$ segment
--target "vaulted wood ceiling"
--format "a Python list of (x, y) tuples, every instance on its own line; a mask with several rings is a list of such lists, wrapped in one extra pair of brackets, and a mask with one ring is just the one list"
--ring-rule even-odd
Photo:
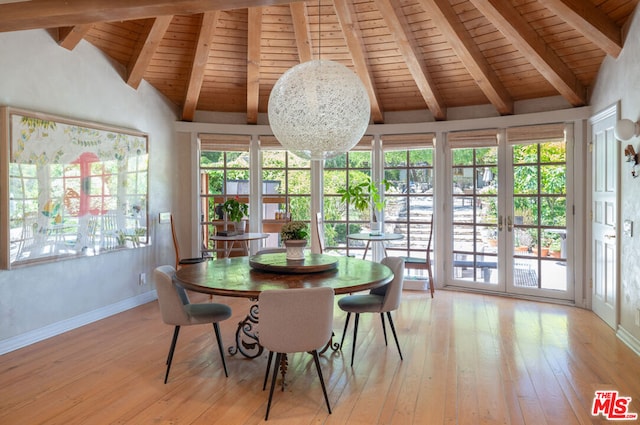
[(322, 0), (303, 2), (256, 0), (32, 0), (0, 4), (0, 32), (40, 28), (49, 29), (61, 47), (73, 50), (84, 38), (122, 66), (124, 81), (136, 89), (143, 78), (182, 109), (182, 120), (192, 121), (196, 110), (246, 113), (247, 124), (258, 123), (258, 113), (266, 113), (269, 93), (278, 78), (288, 69), (302, 62), (320, 57), (342, 63), (358, 74), (367, 88), (371, 100), (372, 122), (383, 123), (385, 111), (429, 110), (436, 120), (447, 120), (447, 108), (491, 104), (501, 115), (513, 114), (515, 101), (560, 95), (574, 107), (589, 104), (589, 91), (606, 54), (616, 58), (623, 48), (625, 27), (639, 0)]

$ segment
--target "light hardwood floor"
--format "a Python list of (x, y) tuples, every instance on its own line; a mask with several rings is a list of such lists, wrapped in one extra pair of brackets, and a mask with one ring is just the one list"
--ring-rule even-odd
[[(621, 396), (633, 397), (629, 410), (640, 414), (640, 358), (616, 338), (613, 331), (591, 312), (571, 307), (467, 293), (438, 291), (434, 299), (423, 293), (405, 291), (400, 309), (394, 316), (405, 360), (401, 362), (392, 339), (385, 348), (378, 315), (364, 315), (361, 321), (355, 367), (349, 367), (352, 336), (347, 335), (344, 352), (323, 356), (321, 361), (333, 410), (331, 416), (327, 413), (311, 356), (304, 354), (291, 355), (286, 392), (275, 391), (269, 423), (277, 424), (574, 424), (607, 423), (603, 418), (592, 417), (590, 413), (595, 390), (618, 390)], [(0, 424), (251, 424), (263, 422), (268, 392), (261, 391), (267, 354), (253, 360), (228, 356), (229, 378), (224, 377), (211, 326), (183, 327), (167, 385), (163, 385), (164, 364), (173, 328), (162, 323), (156, 301), (0, 357)], [(215, 298), (232, 306), (235, 316), (221, 324), (225, 346), (231, 345), (236, 326), (251, 305), (247, 299)], [(334, 329), (340, 338), (345, 315), (336, 307)], [(194, 301), (207, 301), (201, 295)]]

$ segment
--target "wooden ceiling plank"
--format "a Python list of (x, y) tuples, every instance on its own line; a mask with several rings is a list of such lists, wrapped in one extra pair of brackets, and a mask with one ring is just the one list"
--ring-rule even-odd
[(69, 50), (73, 50), (77, 45), (91, 29), (94, 26), (91, 24), (84, 24), (80, 25), (76, 25), (72, 27), (59, 28), (58, 32), (59, 36), (58, 44), (63, 47)]
[(439, 93), (435, 83), (426, 68), (424, 59), (410, 29), (405, 16), (397, 3), (392, 5), (390, 0), (374, 0), (396, 42), (405, 63), (414, 79), (417, 86), (423, 97), (428, 108), (436, 120), (446, 120), (446, 108), (444, 102)]
[(194, 117), (204, 77), (206, 67), (219, 15), (219, 10), (212, 12), (204, 12), (197, 43), (196, 50), (193, 60), (183, 105), (182, 119), (186, 121), (192, 121)]
[(354, 8), (351, 0), (334, 0), (334, 7), (355, 67), (356, 73), (364, 84), (370, 100), (371, 106), (371, 116), (374, 123), (379, 124), (384, 123), (384, 114), (378, 96), (374, 81), (365, 52), (365, 48), (357, 21)]
[(513, 101), (508, 92), (490, 66), (480, 50), (466, 29), (448, 0), (420, 0), (419, 2), (425, 11), (429, 13), (430, 17), (441, 31), (478, 86), (500, 114), (513, 114), (514, 110)]
[(300, 63), (303, 63), (312, 60), (312, 51), (311, 38), (307, 8), (305, 2), (296, 2), (289, 4), (290, 8)]
[(127, 84), (136, 89), (137, 89), (151, 61), (172, 20), (173, 16), (161, 16), (154, 19), (149, 29), (144, 37), (140, 37), (128, 67)]
[(561, 59), (551, 50), (530, 25), (511, 4), (508, 0), (469, 0), (472, 4), (482, 12), (505, 37), (521, 52), (526, 56), (529, 61), (558, 92), (573, 106), (582, 106), (586, 104), (586, 89)]
[(590, 2), (579, 0), (537, 0), (543, 5), (558, 16), (561, 19), (566, 22), (588, 39), (614, 58), (618, 57), (623, 47), (622, 30), (616, 23), (598, 9)]
[(289, 4), (291, 0), (140, 0), (133, 2), (129, 0), (32, 0), (24, 2), (0, 4), (0, 32), (47, 28), (55, 28), (100, 22), (110, 22), (151, 18), (158, 16), (175, 15), (190, 15), (203, 13), (209, 11), (238, 9), (280, 4)]
[(261, 41), (262, 7), (249, 8), (248, 19), (248, 35), (247, 58), (247, 124), (257, 124), (258, 118), (259, 96), (260, 81)]

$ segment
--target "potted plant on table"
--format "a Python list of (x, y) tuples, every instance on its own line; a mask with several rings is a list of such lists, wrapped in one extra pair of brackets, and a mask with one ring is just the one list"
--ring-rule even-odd
[(280, 233), (281, 239), (284, 243), (286, 248), (286, 256), (287, 260), (304, 260), (304, 250), (307, 244), (308, 230), (307, 223), (300, 221), (291, 221), (283, 225)]
[(234, 223), (235, 228), (236, 232), (240, 233), (244, 233), (244, 226), (242, 222), (243, 218), (248, 215), (248, 204), (240, 202), (239, 198), (237, 195), (235, 198), (227, 199), (223, 205), (222, 203), (222, 209), (227, 215), (228, 220)]
[[(371, 213), (371, 234), (380, 234), (380, 226), (379, 213), (383, 211), (386, 204), (386, 202), (382, 197), (375, 182), (368, 176), (365, 180), (359, 183), (355, 183), (345, 188), (338, 189), (337, 193), (341, 195), (341, 201), (352, 206), (357, 210), (364, 214)], [(386, 179), (381, 182), (385, 186), (385, 191), (389, 189), (390, 184)]]

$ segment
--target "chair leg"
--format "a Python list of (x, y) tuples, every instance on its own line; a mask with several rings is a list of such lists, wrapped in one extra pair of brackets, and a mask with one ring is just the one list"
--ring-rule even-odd
[(353, 367), (355, 352), (356, 346), (357, 332), (359, 320), (359, 313), (355, 313), (354, 329), (353, 344), (351, 360), (351, 367)]
[[(268, 417), (272, 400), (272, 398), (275, 386), (277, 374), (277, 365), (276, 367), (276, 371), (274, 371), (272, 378), (271, 386), (269, 395), (267, 408), (265, 416), (265, 421), (268, 420)], [(275, 363), (276, 365), (280, 364), (280, 363), (282, 357), (282, 353), (277, 353)]]
[(265, 377), (264, 379), (263, 386), (263, 392), (266, 388), (266, 385), (267, 383), (270, 370), (271, 364), (273, 357), (273, 352), (270, 351), (269, 353), (268, 360)]
[(391, 314), (390, 312), (387, 312), (387, 316), (396, 344), (401, 360), (403, 360), (403, 358), (400, 347), (399, 343), (393, 323), (392, 319)]
[(226, 378), (227, 376), (228, 378), (228, 373), (225, 359), (224, 354), (224, 349), (222, 343), (220, 332), (219, 323), (214, 321), (213, 325), (216, 337), (217, 343), (221, 358)]
[(312, 354), (314, 358), (314, 360), (319, 378), (321, 385), (324, 397), (327, 407), (329, 414), (331, 414), (332, 413), (327, 393), (326, 388), (324, 381), (323, 376), (320, 365), (319, 358), (317, 350), (313, 350)]
[(350, 312), (347, 312), (344, 329), (343, 328), (343, 333), (340, 344), (340, 349), (342, 349), (346, 333), (350, 318), (351, 314)]
[(380, 314), (382, 325), (383, 332), (385, 344), (386, 347), (388, 345), (387, 342), (386, 325), (385, 324), (384, 313), (380, 313)]
[(434, 286), (433, 273), (432, 275), (431, 262), (429, 261), (428, 260), (427, 269), (429, 281), (429, 286), (431, 298), (434, 298), (434, 290), (435, 290)]
[(180, 326), (175, 326), (172, 340), (170, 348), (166, 362), (167, 367), (164, 381), (165, 385), (167, 382), (170, 369), (175, 348), (179, 334), (180, 328)]

